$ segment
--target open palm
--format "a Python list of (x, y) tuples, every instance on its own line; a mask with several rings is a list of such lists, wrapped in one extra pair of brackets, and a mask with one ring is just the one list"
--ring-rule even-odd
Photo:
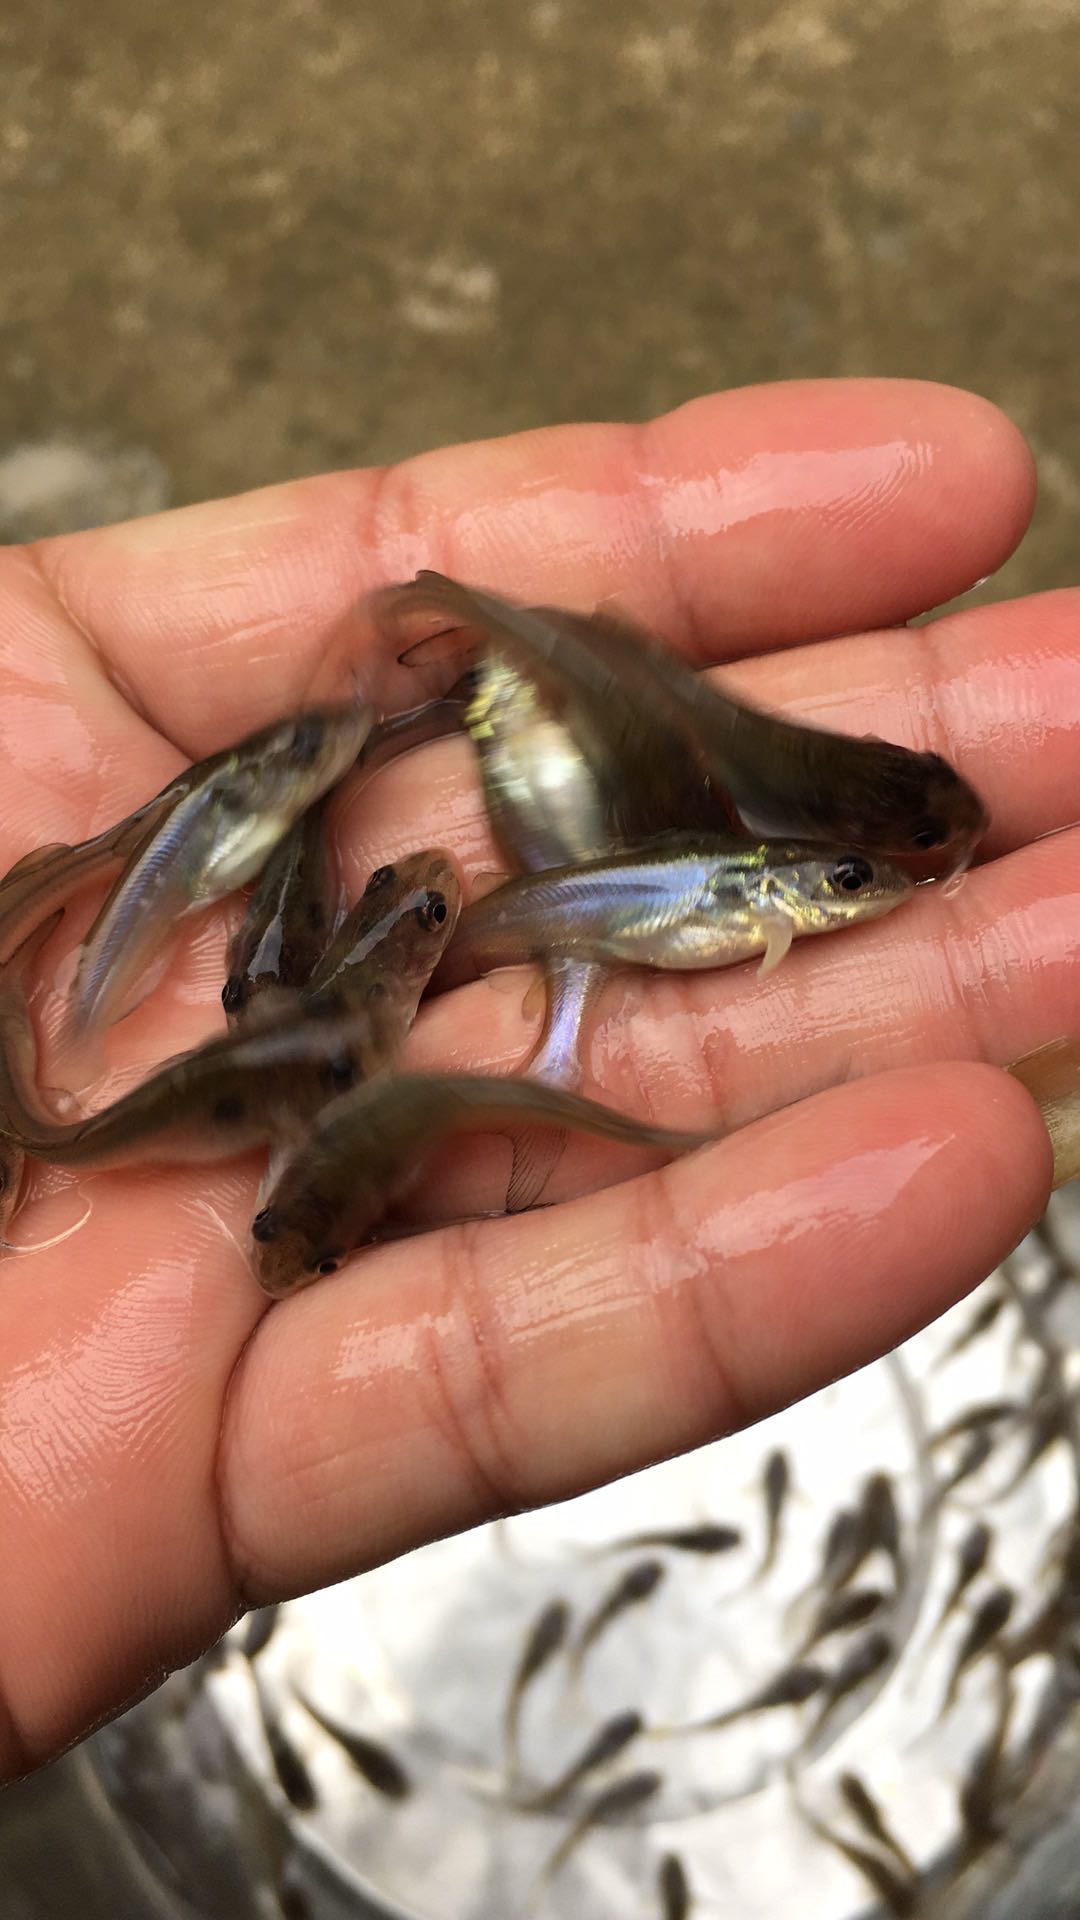
[[(343, 661), (408, 705), (406, 673), (377, 664), (359, 603), (366, 590), (430, 566), (525, 599), (589, 607), (611, 596), (703, 668), (739, 657), (730, 679), (756, 698), (840, 727), (943, 751), (980, 790), (994, 818), (980, 866), (953, 897), (925, 889), (889, 921), (794, 950), (777, 973), (613, 977), (592, 1027), (587, 1092), (667, 1123), (743, 1129), (667, 1170), (592, 1142), (571, 1147), (538, 1214), (448, 1227), (362, 1254), (337, 1276), (270, 1310), (243, 1258), (256, 1178), (253, 1164), (71, 1175), (35, 1169), (15, 1241), (46, 1240), (92, 1203), (87, 1226), (53, 1249), (3, 1258), (0, 1322), (0, 1778), (34, 1765), (217, 1637), (242, 1608), (333, 1580), (496, 1512), (557, 1498), (753, 1419), (897, 1343), (980, 1279), (1042, 1211), (1050, 1175), (1049, 1144), (1028, 1095), (992, 1066), (1077, 1027), (1080, 1010), (1080, 832), (1038, 838), (1080, 816), (1080, 759), (1075, 746), (1080, 593), (964, 611), (912, 632), (898, 625), (998, 566), (1024, 531), (1034, 484), (1024, 443), (996, 411), (973, 396), (911, 382), (772, 386), (704, 399), (646, 427), (575, 427), (429, 455), (389, 472), (333, 475), (0, 555), (0, 866), (45, 841), (77, 841), (130, 811), (186, 762), (339, 685)], [(466, 741), (451, 739), (401, 761), (339, 806), (340, 850), (353, 894), (373, 866), (415, 846), (449, 845), (470, 877), (496, 866)], [(220, 1022), (223, 920), (212, 915), (194, 929), (160, 989), (115, 1035), (123, 1054), (149, 1065)], [(506, 1071), (522, 1060), (536, 1017), (494, 979), (435, 1002), (410, 1042), (410, 1060)], [(447, 1153), (415, 1204), (434, 1221), (498, 1206), (509, 1156), (505, 1141)]]

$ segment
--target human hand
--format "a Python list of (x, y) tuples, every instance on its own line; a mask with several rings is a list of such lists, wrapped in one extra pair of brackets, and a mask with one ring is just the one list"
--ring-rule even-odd
[[(994, 820), (979, 866), (951, 898), (927, 888), (888, 921), (794, 949), (778, 971), (613, 978), (593, 1024), (586, 1092), (670, 1124), (743, 1129), (664, 1170), (594, 1143), (571, 1143), (542, 1212), (452, 1226), (361, 1254), (340, 1274), (269, 1310), (242, 1257), (255, 1186), (250, 1166), (137, 1169), (76, 1176), (93, 1214), (79, 1234), (50, 1250), (3, 1257), (0, 1306), (0, 1778), (33, 1766), (217, 1638), (241, 1609), (340, 1578), (499, 1511), (556, 1499), (757, 1418), (893, 1346), (976, 1284), (1040, 1215), (1049, 1189), (1050, 1146), (1030, 1097), (994, 1066), (1078, 1026), (1080, 971), (1073, 963), (1080, 833), (1040, 837), (1080, 816), (1080, 763), (1072, 720), (1080, 592), (962, 611), (915, 632), (895, 626), (999, 566), (1023, 532), (1033, 499), (1031, 461), (1015, 430), (983, 400), (926, 384), (855, 381), (766, 387), (704, 399), (646, 427), (572, 427), (423, 456), (389, 473), (332, 475), (0, 555), (1, 866), (46, 840), (76, 841), (119, 818), (194, 759), (313, 697), (346, 652), (368, 674), (373, 640), (356, 608), (365, 591), (429, 565), (523, 599), (589, 607), (611, 596), (703, 667), (743, 655), (729, 679), (762, 703), (946, 754), (982, 793)], [(374, 865), (420, 845), (449, 845), (470, 876), (496, 865), (466, 741), (428, 746), (341, 803), (338, 838), (353, 895)], [(492, 980), (434, 1003), (410, 1043), (409, 1061), (509, 1071), (523, 1058), (532, 1028), (517, 993)], [(223, 976), (223, 919), (211, 915), (116, 1042), (148, 1065), (209, 1031)], [(419, 1203), (433, 1221), (499, 1205), (509, 1149), (493, 1140), (445, 1154)], [(75, 1214), (70, 1175), (38, 1168), (14, 1240), (47, 1239)], [(405, 670), (392, 670), (397, 704), (410, 703)]]

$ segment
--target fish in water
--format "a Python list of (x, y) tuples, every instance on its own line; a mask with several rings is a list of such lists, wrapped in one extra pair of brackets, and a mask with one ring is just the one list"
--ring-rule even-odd
[(838, 1777), (838, 1789), (849, 1809), (869, 1836), (893, 1855), (901, 1869), (908, 1875), (914, 1877), (916, 1869), (910, 1856), (889, 1828), (877, 1803), (862, 1779), (853, 1772), (845, 1771)]
[(887, 862), (844, 851), (797, 845), (713, 840), (679, 834), (646, 848), (632, 849), (597, 860), (512, 879), (471, 903), (462, 914), (454, 939), (431, 984), (437, 993), (499, 968), (560, 957), (584, 961), (682, 971), (729, 966), (760, 956), (764, 972), (779, 964), (795, 939), (835, 932), (893, 911), (913, 891), (910, 880)]
[(676, 822), (714, 830), (739, 822), (747, 831), (843, 842), (890, 855), (941, 854), (956, 868), (965, 865), (989, 822), (985, 808), (971, 786), (939, 755), (816, 728), (767, 712), (718, 688), (625, 618), (588, 617), (552, 608), (529, 609), (426, 570), (410, 584), (377, 595), (372, 609), (383, 633), (400, 638), (406, 623), (423, 613), (496, 649), (535, 682), (573, 735), (604, 785), (611, 828), (624, 839), (650, 835)]
[(941, 1709), (943, 1714), (949, 1711), (955, 1701), (962, 1677), (971, 1665), (981, 1656), (1008, 1624), (1015, 1606), (1015, 1595), (1008, 1586), (1000, 1585), (991, 1589), (976, 1609), (957, 1651)]
[(883, 1551), (891, 1562), (895, 1584), (898, 1590), (903, 1584), (905, 1568), (901, 1537), (901, 1524), (892, 1482), (886, 1473), (878, 1471), (868, 1477), (863, 1490), (862, 1508), (867, 1536), (874, 1547)]
[(353, 1766), (372, 1788), (387, 1798), (398, 1801), (405, 1799), (412, 1790), (412, 1782), (401, 1762), (381, 1743), (348, 1727), (318, 1707), (305, 1694), (299, 1697), (308, 1713), (346, 1755)]
[(954, 1576), (933, 1632), (937, 1633), (952, 1616), (962, 1597), (986, 1566), (993, 1538), (992, 1530), (983, 1520), (976, 1520), (969, 1528), (958, 1548)]
[(1003, 1759), (1014, 1707), (1014, 1691), (1007, 1669), (998, 1663), (998, 1699), (994, 1725), (989, 1735), (976, 1747), (958, 1788), (958, 1806), (969, 1840), (977, 1850), (1003, 1832), (1000, 1808), (1003, 1789)]
[(882, 1589), (874, 1587), (844, 1588), (824, 1596), (799, 1651), (800, 1659), (811, 1651), (824, 1639), (835, 1633), (848, 1631), (872, 1618), (886, 1603), (888, 1597)]
[(660, 1908), (660, 1920), (688, 1920), (691, 1908), (691, 1895), (689, 1881), (685, 1866), (679, 1855), (669, 1852), (663, 1856), (658, 1866), (657, 1885)]
[(915, 1912), (919, 1894), (918, 1878), (903, 1872), (885, 1855), (851, 1841), (809, 1813), (808, 1809), (800, 1803), (800, 1811), (818, 1837), (838, 1851), (864, 1878), (890, 1913), (902, 1918)]
[(828, 1680), (825, 1698), (805, 1743), (808, 1747), (818, 1736), (839, 1705), (854, 1692), (875, 1677), (894, 1656), (896, 1649), (892, 1636), (881, 1628), (872, 1629), (858, 1641)]
[(581, 1754), (544, 1790), (517, 1803), (524, 1811), (539, 1812), (551, 1810), (569, 1795), (575, 1787), (593, 1771), (617, 1757), (643, 1729), (642, 1714), (633, 1710), (626, 1710), (611, 1717), (589, 1741)]
[(250, 1612), (245, 1622), (241, 1651), (247, 1660), (254, 1661), (268, 1644), (280, 1620), (281, 1608), (279, 1603), (274, 1603)]
[(305, 985), (330, 941), (336, 920), (338, 888), (329, 857), (326, 832), (329, 800), (326, 795), (297, 821), (270, 855), (252, 895), (243, 921), (230, 943), (222, 1004), (231, 1025), (247, 1015), (250, 1008), (267, 996), (286, 994)]
[(665, 1548), (675, 1551), (704, 1555), (728, 1552), (740, 1546), (744, 1537), (737, 1528), (721, 1523), (703, 1523), (699, 1525), (671, 1530), (646, 1531), (616, 1540), (600, 1551), (607, 1552)]
[(571, 1670), (577, 1671), (588, 1653), (608, 1627), (631, 1607), (642, 1604), (652, 1596), (664, 1578), (666, 1570), (663, 1561), (648, 1557), (626, 1570), (584, 1625), (571, 1655)]
[(615, 1820), (635, 1811), (657, 1795), (664, 1783), (664, 1776), (657, 1771), (643, 1770), (618, 1780), (598, 1793), (551, 1856), (544, 1873), (544, 1880), (549, 1881), (567, 1862), (582, 1840), (598, 1825)]
[(791, 1485), (790, 1463), (787, 1454), (781, 1449), (773, 1449), (766, 1460), (763, 1477), (763, 1487), (766, 1521), (766, 1541), (764, 1555), (756, 1577), (760, 1579), (766, 1576), (774, 1564), (780, 1543), (782, 1519)]
[(581, 1129), (612, 1140), (680, 1153), (705, 1145), (713, 1136), (644, 1126), (595, 1102), (531, 1081), (469, 1075), (383, 1074), (326, 1105), (295, 1152), (285, 1160), (263, 1206), (251, 1225), (255, 1268), (261, 1287), (273, 1297), (281, 1297), (340, 1267), (350, 1251), (369, 1241), (394, 1200), (417, 1182), (428, 1150), (461, 1132), (502, 1132), (523, 1122)]
[(963, 1327), (935, 1361), (935, 1367), (941, 1366), (956, 1357), (986, 1332), (994, 1326), (1008, 1301), (1008, 1294), (990, 1287), (985, 1293)]
[(747, 1699), (721, 1713), (678, 1729), (680, 1733), (722, 1730), (747, 1716), (784, 1707), (801, 1705), (822, 1691), (830, 1681), (827, 1670), (817, 1664), (798, 1662), (788, 1668)]
[(135, 847), (106, 898), (82, 946), (71, 998), (68, 1030), (77, 1042), (119, 1017), (130, 1005), (133, 991), (175, 923), (197, 908), (208, 906), (257, 875), (292, 824), (345, 774), (354, 761), (375, 717), (370, 708), (359, 704), (313, 708), (263, 729), (184, 772), (157, 798), (173, 800)]
[(278, 1707), (268, 1691), (258, 1669), (252, 1669), (257, 1700), (267, 1746), (277, 1779), (291, 1805), (301, 1812), (311, 1812), (317, 1804), (317, 1794), (307, 1766), (300, 1752), (283, 1728)]
[(564, 1599), (556, 1598), (545, 1605), (529, 1632), (510, 1686), (503, 1719), (504, 1744), (511, 1767), (516, 1767), (520, 1716), (524, 1697), (533, 1680), (546, 1668), (565, 1645), (569, 1630), (571, 1617), (570, 1608)]

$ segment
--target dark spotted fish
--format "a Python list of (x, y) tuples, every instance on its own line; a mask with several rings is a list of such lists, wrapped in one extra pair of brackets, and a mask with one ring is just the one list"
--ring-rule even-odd
[(840, 1775), (837, 1783), (839, 1791), (851, 1812), (867, 1834), (894, 1857), (902, 1871), (913, 1878), (916, 1871), (912, 1858), (898, 1841), (887, 1824), (876, 1801), (862, 1779), (853, 1772), (847, 1771)]
[(881, 1629), (872, 1629), (859, 1640), (829, 1679), (825, 1699), (806, 1741), (807, 1746), (814, 1741), (841, 1702), (873, 1678), (894, 1656), (896, 1649), (891, 1635)]
[(596, 1826), (621, 1818), (643, 1806), (659, 1792), (664, 1783), (664, 1776), (657, 1771), (644, 1770), (627, 1776), (600, 1791), (592, 1801), (552, 1855), (543, 1874), (547, 1882), (560, 1871), (580, 1843)]
[(602, 1726), (586, 1745), (582, 1753), (544, 1791), (516, 1803), (524, 1810), (535, 1812), (547, 1811), (555, 1807), (570, 1794), (575, 1787), (592, 1772), (616, 1758), (643, 1729), (642, 1715), (632, 1709), (615, 1715)]
[(721, 1523), (703, 1523), (699, 1525), (671, 1530), (646, 1531), (616, 1540), (603, 1550), (607, 1552), (661, 1548), (698, 1555), (712, 1555), (734, 1550), (742, 1544), (743, 1536), (737, 1528)]
[(865, 1482), (862, 1499), (862, 1509), (866, 1535), (873, 1547), (884, 1552), (891, 1562), (897, 1589), (903, 1584), (905, 1572), (900, 1520), (892, 1481), (885, 1472), (874, 1472)]
[(529, 1686), (564, 1646), (568, 1634), (571, 1616), (568, 1604), (558, 1597), (545, 1606), (530, 1629), (511, 1685), (504, 1713), (504, 1746), (511, 1765), (516, 1766), (520, 1714), (524, 1697)]
[(642, 1604), (655, 1592), (665, 1575), (664, 1563), (656, 1559), (645, 1559), (626, 1571), (594, 1612), (586, 1621), (571, 1655), (571, 1666), (576, 1672), (586, 1656), (609, 1626), (631, 1607)]
[(1003, 1291), (992, 1288), (986, 1291), (966, 1323), (935, 1361), (935, 1368), (944, 1365), (964, 1351), (979, 1338), (993, 1327), (1007, 1303), (1008, 1295)]
[(282, 1726), (278, 1710), (256, 1668), (252, 1668), (257, 1699), (267, 1746), (277, 1780), (291, 1805), (301, 1812), (311, 1812), (317, 1804), (317, 1794), (309, 1771), (303, 1757)]
[(784, 1707), (801, 1705), (824, 1689), (830, 1683), (827, 1669), (811, 1663), (800, 1662), (786, 1669), (758, 1691), (737, 1705), (705, 1720), (692, 1723), (678, 1731), (686, 1733), (721, 1730), (750, 1715)]
[(951, 1617), (964, 1594), (985, 1567), (993, 1540), (992, 1529), (984, 1522), (978, 1519), (969, 1528), (958, 1548), (954, 1577), (933, 1632), (937, 1633)]
[(381, 1743), (347, 1726), (315, 1705), (307, 1696), (300, 1694), (299, 1698), (308, 1713), (345, 1754), (353, 1766), (373, 1789), (389, 1799), (397, 1801), (405, 1799), (412, 1790), (412, 1782), (405, 1768), (392, 1752)]
[(1011, 1588), (1001, 1585), (991, 1589), (975, 1611), (965, 1634), (959, 1645), (941, 1709), (943, 1714), (949, 1710), (955, 1701), (961, 1679), (966, 1671), (986, 1650), (1009, 1622), (1015, 1603), (1015, 1596)]
[(968, 1839), (978, 1848), (999, 1837), (1004, 1829), (1001, 1813), (1001, 1801), (1005, 1785), (1003, 1761), (1014, 1705), (1014, 1693), (1007, 1671), (998, 1664), (998, 1703), (994, 1726), (989, 1736), (978, 1744), (958, 1788), (958, 1807)]
[(843, 1588), (834, 1594), (827, 1594), (821, 1603), (805, 1639), (800, 1647), (799, 1658), (804, 1657), (824, 1639), (833, 1634), (848, 1631), (872, 1618), (886, 1603), (888, 1597), (882, 1589), (874, 1587)]
[(881, 1854), (849, 1840), (823, 1823), (812, 1819), (811, 1823), (821, 1839), (834, 1848), (861, 1874), (887, 1909), (900, 1920), (914, 1912), (919, 1898), (918, 1881), (899, 1871), (895, 1865)]
[(791, 1486), (791, 1471), (788, 1456), (782, 1449), (774, 1449), (768, 1456), (763, 1473), (763, 1487), (766, 1521), (766, 1541), (764, 1554), (756, 1578), (763, 1578), (769, 1573), (775, 1561), (780, 1543), (782, 1518)]
[(680, 1857), (674, 1853), (666, 1853), (659, 1864), (657, 1881), (660, 1910), (660, 1920), (687, 1920), (691, 1909), (691, 1895), (687, 1871)]

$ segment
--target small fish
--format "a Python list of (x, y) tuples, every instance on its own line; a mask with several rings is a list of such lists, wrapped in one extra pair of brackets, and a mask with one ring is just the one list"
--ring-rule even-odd
[(849, 1840), (825, 1824), (811, 1818), (810, 1823), (820, 1838), (835, 1849), (861, 1874), (891, 1913), (901, 1918), (914, 1913), (918, 1898), (918, 1880), (902, 1873), (882, 1855)]
[(975, 1611), (965, 1634), (959, 1645), (941, 1709), (943, 1714), (949, 1710), (955, 1701), (962, 1676), (967, 1670), (985, 1651), (1009, 1622), (1015, 1603), (1015, 1594), (1008, 1587), (1001, 1585), (991, 1589)]
[(627, 1776), (600, 1791), (553, 1853), (545, 1869), (544, 1880), (548, 1881), (560, 1871), (582, 1840), (598, 1825), (621, 1817), (638, 1809), (659, 1792), (664, 1783), (664, 1776), (657, 1771), (643, 1770)]
[(1062, 1039), (1043, 1047), (1011, 1064), (1008, 1070), (1028, 1091), (1036, 1101), (1050, 1137), (1053, 1155), (1053, 1190), (1080, 1176), (1080, 1040)]
[(1026, 1445), (1021, 1460), (1007, 1482), (996, 1491), (995, 1498), (1002, 1499), (1014, 1492), (1050, 1447), (1068, 1436), (1070, 1425), (1068, 1401), (1056, 1394), (1047, 1396), (1042, 1406), (1035, 1405), (1030, 1408), (1027, 1423), (1028, 1429)]
[(304, 986), (332, 938), (338, 893), (326, 845), (327, 795), (296, 822), (271, 854), (252, 895), (243, 922), (230, 943), (222, 1003), (230, 1024), (236, 1024), (258, 1000)]
[(852, 1772), (846, 1771), (840, 1775), (837, 1783), (839, 1791), (853, 1814), (868, 1835), (893, 1855), (903, 1872), (912, 1878), (916, 1871), (912, 1858), (897, 1840), (888, 1826), (877, 1803), (860, 1777)]
[(782, 1518), (791, 1484), (790, 1464), (786, 1453), (781, 1449), (775, 1449), (768, 1455), (763, 1476), (763, 1485), (766, 1519), (766, 1542), (764, 1555), (755, 1577), (760, 1579), (766, 1576), (774, 1564), (780, 1542)]
[(568, 1634), (571, 1615), (566, 1601), (557, 1598), (546, 1605), (537, 1618), (527, 1637), (509, 1692), (504, 1713), (504, 1745), (512, 1766), (516, 1766), (519, 1722), (523, 1699), (530, 1684), (564, 1646)]
[(824, 1639), (835, 1633), (847, 1631), (871, 1618), (886, 1604), (887, 1596), (879, 1587), (843, 1588), (824, 1597), (799, 1651), (801, 1657), (811, 1651)]
[(1028, 1405), (1020, 1400), (1002, 1398), (976, 1404), (935, 1432), (931, 1439), (930, 1445), (936, 1449), (956, 1439), (989, 1426), (995, 1426), (1006, 1420), (1026, 1417), (1029, 1410)]
[(543, 1791), (517, 1803), (524, 1811), (537, 1812), (547, 1811), (557, 1806), (590, 1773), (614, 1759), (642, 1731), (643, 1723), (641, 1714), (630, 1709), (615, 1715), (599, 1729), (576, 1760), (568, 1766), (560, 1776)]
[(839, 1704), (876, 1675), (894, 1656), (896, 1649), (892, 1637), (882, 1629), (873, 1629), (857, 1642), (829, 1679), (824, 1700), (817, 1718), (809, 1733), (805, 1744), (809, 1745), (817, 1738)]
[(829, 1675), (823, 1667), (810, 1663), (799, 1662), (787, 1668), (757, 1692), (737, 1705), (705, 1720), (691, 1723), (678, 1731), (687, 1733), (721, 1730), (748, 1716), (783, 1707), (801, 1705), (824, 1689), (829, 1681)]
[(524, 1122), (579, 1129), (628, 1144), (646, 1145), (673, 1153), (689, 1151), (706, 1143), (712, 1136), (644, 1126), (597, 1103), (531, 1081), (472, 1075), (382, 1074), (325, 1106), (297, 1151), (284, 1161), (264, 1206), (252, 1221), (253, 1259), (261, 1287), (274, 1298), (290, 1293), (322, 1274), (337, 1271), (350, 1251), (369, 1240), (394, 1200), (418, 1180), (426, 1152), (461, 1131), (500, 1132)]
[(254, 1661), (268, 1644), (280, 1621), (281, 1609), (279, 1602), (257, 1609), (248, 1615), (241, 1644), (241, 1652), (248, 1661)]
[(257, 1670), (253, 1669), (257, 1700), (267, 1746), (279, 1784), (293, 1807), (302, 1812), (311, 1812), (317, 1804), (317, 1794), (308, 1768), (299, 1750), (285, 1732), (276, 1706)]
[[(432, 849), (379, 872), (327, 951), (291, 1017), (239, 1028), (171, 1061), (112, 1105), (87, 1118), (65, 1124), (54, 1121), (42, 1110), (36, 1094), (33, 1036), (16, 959), (0, 975), (0, 1125), (15, 1142), (38, 1157), (66, 1164), (110, 1164), (133, 1159), (209, 1159), (232, 1156), (292, 1128), (331, 1099), (389, 1064), (403, 1042), (428, 978), (451, 934), (460, 904), (460, 882), (450, 857)], [(31, 941), (48, 935), (48, 923)]]
[(719, 1523), (703, 1523), (699, 1525), (669, 1531), (661, 1530), (643, 1532), (616, 1540), (602, 1550), (606, 1552), (662, 1548), (695, 1554), (707, 1555), (730, 1551), (742, 1545), (743, 1536), (737, 1528)]
[(958, 1789), (958, 1807), (968, 1838), (979, 1847), (999, 1837), (1003, 1830), (1000, 1809), (1003, 1786), (1002, 1763), (1014, 1706), (1014, 1693), (1007, 1671), (998, 1665), (998, 1707), (994, 1726), (989, 1736), (977, 1745)]
[(303, 1009), (327, 1018), (363, 1013), (384, 1043), (382, 1050), (387, 1061), (398, 1050), (415, 1016), (420, 997), (452, 936), (461, 906), (461, 878), (452, 856), (441, 849), (425, 849), (374, 870), (362, 894), (315, 965), (299, 996)]
[(673, 835), (664, 843), (512, 879), (471, 903), (462, 914), (454, 939), (433, 980), (432, 991), (441, 992), (498, 968), (561, 957), (613, 965), (634, 965), (680, 971), (729, 966), (761, 955), (763, 972), (777, 966), (795, 939), (829, 933), (891, 912), (913, 891), (910, 880), (887, 862), (840, 850)]
[(0, 965), (7, 965), (30, 934), (86, 885), (101, 878), (130, 855), (151, 827), (161, 821), (171, 802), (159, 796), (116, 825), (78, 845), (55, 844), (35, 849), (17, 862), (0, 881)]
[(931, 850), (949, 855), (955, 868), (966, 864), (989, 819), (976, 793), (941, 757), (866, 738), (860, 739), (790, 721), (731, 696), (624, 618), (588, 617), (552, 608), (528, 609), (425, 570), (410, 584), (379, 595), (373, 610), (383, 633), (395, 635), (417, 612), (437, 616), (447, 628), (477, 635), (537, 683), (588, 758), (608, 795), (612, 828), (626, 840), (660, 831), (675, 821), (712, 831), (740, 820), (746, 830), (851, 844), (891, 855), (923, 854)]
[(212, 904), (256, 875), (292, 824), (349, 770), (373, 722), (372, 709), (357, 704), (311, 709), (269, 726), (186, 770), (159, 798), (171, 793), (174, 802), (134, 849), (106, 898), (82, 946), (71, 999), (68, 1031), (78, 1041), (117, 1018), (130, 1004), (132, 992), (175, 923), (191, 911)]
[(592, 1615), (587, 1619), (571, 1656), (572, 1671), (579, 1669), (585, 1657), (608, 1627), (630, 1607), (644, 1603), (655, 1591), (665, 1577), (666, 1569), (662, 1560), (643, 1559), (625, 1571)]
[(992, 1529), (984, 1522), (978, 1519), (969, 1528), (958, 1548), (955, 1574), (933, 1632), (937, 1633), (951, 1617), (964, 1594), (985, 1567), (993, 1540)]
[(407, 1798), (412, 1790), (412, 1782), (404, 1767), (383, 1744), (348, 1727), (316, 1706), (306, 1695), (300, 1694), (300, 1698), (306, 1711), (340, 1748), (371, 1787), (388, 1799), (399, 1801)]
[(687, 1871), (681, 1859), (677, 1854), (669, 1852), (663, 1856), (658, 1866), (657, 1886), (660, 1905), (660, 1920), (687, 1920), (691, 1910), (691, 1895)]
[(938, 1505), (959, 1486), (972, 1477), (986, 1464), (995, 1448), (995, 1437), (989, 1425), (985, 1425), (972, 1432), (968, 1441), (951, 1472), (938, 1483), (934, 1498)]
[(821, 1566), (817, 1584), (831, 1590), (843, 1587), (857, 1572), (871, 1549), (865, 1538), (865, 1516), (859, 1511), (841, 1509), (831, 1521), (823, 1544)]
[(887, 1474), (879, 1471), (869, 1476), (863, 1490), (862, 1505), (866, 1534), (876, 1548), (884, 1552), (891, 1562), (897, 1589), (903, 1584), (905, 1568), (901, 1536), (901, 1525), (892, 1482)]
[(1007, 1303), (1008, 1295), (1004, 1292), (992, 1288), (986, 1291), (966, 1323), (935, 1361), (935, 1368), (939, 1367), (956, 1357), (981, 1336), (993, 1327)]

